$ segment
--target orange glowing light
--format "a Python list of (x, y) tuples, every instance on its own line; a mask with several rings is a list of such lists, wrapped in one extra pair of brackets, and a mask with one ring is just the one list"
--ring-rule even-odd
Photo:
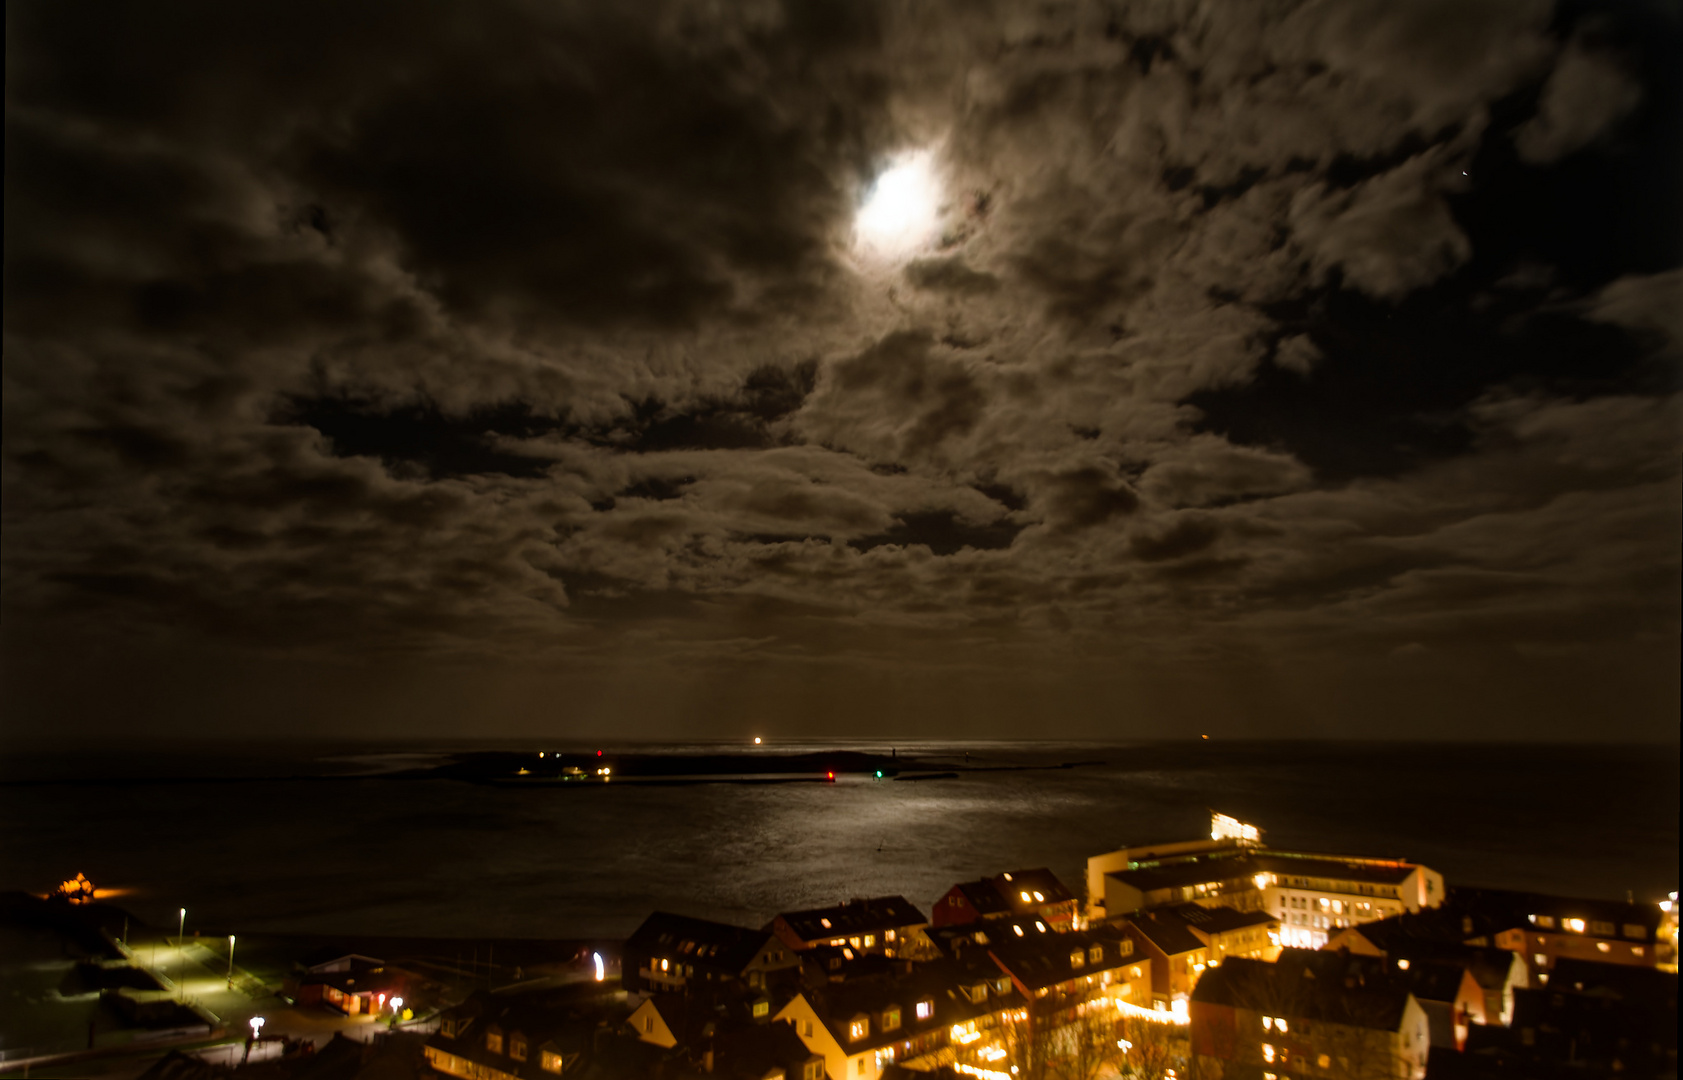
[(59, 887), (57, 896), (73, 904), (85, 904), (91, 902), (96, 894), (96, 888), (80, 871), (74, 879), (63, 881)]

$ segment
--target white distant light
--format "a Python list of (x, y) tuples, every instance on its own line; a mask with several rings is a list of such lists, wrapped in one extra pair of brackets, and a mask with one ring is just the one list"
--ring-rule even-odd
[(761, 745), (762, 741), (761, 737), (756, 736), (753, 741), (755, 745)]
[(892, 258), (908, 256), (932, 240), (937, 230), (940, 190), (930, 151), (919, 151), (900, 156), (876, 178), (855, 220), (859, 244), (870, 252)]
[(595, 981), (605, 981), (605, 963), (603, 958), (599, 952), (593, 953), (593, 957), (595, 972)]

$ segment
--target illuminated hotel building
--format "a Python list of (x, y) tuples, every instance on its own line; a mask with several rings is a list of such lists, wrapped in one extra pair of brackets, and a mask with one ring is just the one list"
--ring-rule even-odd
[(1135, 912), (1188, 903), (1266, 913), (1280, 920), (1280, 946), (1319, 949), (1340, 929), (1442, 904), (1445, 894), (1441, 873), (1407, 861), (1282, 850), (1262, 846), (1260, 830), (1218, 813), (1212, 817), (1211, 839), (1121, 849), (1088, 859), (1089, 908), (1092, 919), (1114, 918)]

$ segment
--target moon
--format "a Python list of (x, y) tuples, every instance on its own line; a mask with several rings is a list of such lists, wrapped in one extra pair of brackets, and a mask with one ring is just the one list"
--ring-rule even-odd
[(892, 260), (907, 258), (930, 243), (938, 231), (941, 190), (931, 151), (921, 150), (902, 154), (878, 175), (868, 191), (855, 220), (855, 233), (858, 246), (864, 252)]

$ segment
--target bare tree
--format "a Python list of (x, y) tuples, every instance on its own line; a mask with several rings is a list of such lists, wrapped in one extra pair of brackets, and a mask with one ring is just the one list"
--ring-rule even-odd
[(1184, 1032), (1176, 1026), (1133, 1016), (1124, 1018), (1117, 1026), (1117, 1039), (1120, 1043), (1119, 1073), (1134, 1080), (1165, 1080), (1171, 1070), (1182, 1075), (1187, 1055)]

